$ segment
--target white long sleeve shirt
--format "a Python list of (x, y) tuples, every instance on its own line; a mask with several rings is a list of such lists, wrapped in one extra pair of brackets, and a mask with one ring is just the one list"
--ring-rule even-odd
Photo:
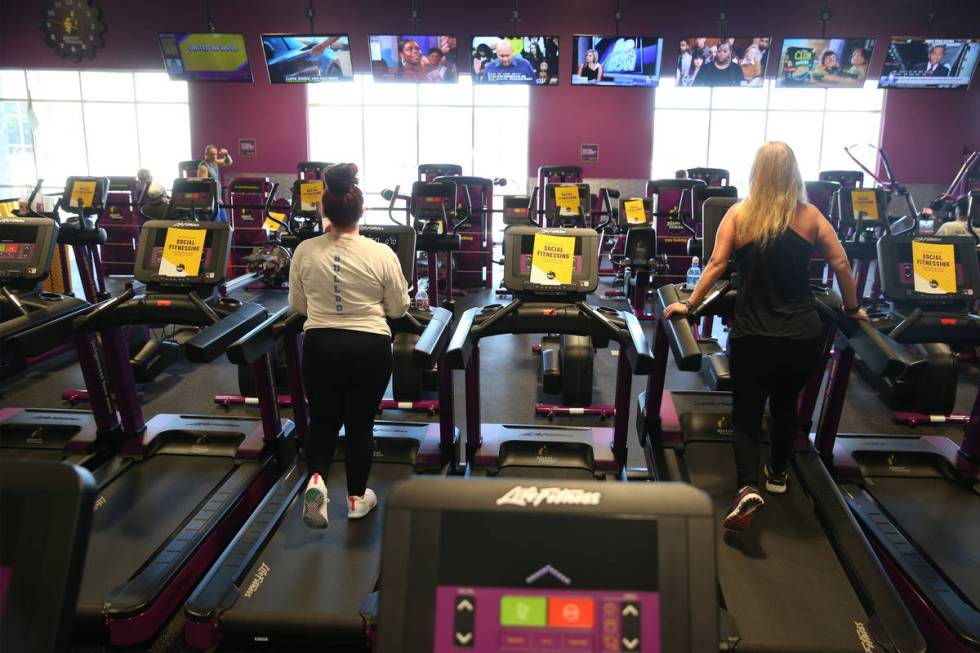
[(351, 234), (336, 235), (328, 233), (302, 242), (295, 250), (290, 267), (288, 299), (290, 306), (307, 317), (304, 329), (333, 328), (391, 335), (385, 316), (393, 318), (403, 316), (409, 305), (407, 285), (396, 254), (387, 246), (365, 237)]

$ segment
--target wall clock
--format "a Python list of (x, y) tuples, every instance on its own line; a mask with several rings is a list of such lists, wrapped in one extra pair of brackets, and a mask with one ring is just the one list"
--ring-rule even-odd
[(84, 57), (94, 58), (96, 48), (103, 46), (102, 34), (105, 28), (101, 20), (101, 10), (91, 5), (89, 0), (52, 0), (42, 11), (43, 21), (42, 26), (45, 33), (45, 41), (60, 57), (69, 58), (79, 61)]

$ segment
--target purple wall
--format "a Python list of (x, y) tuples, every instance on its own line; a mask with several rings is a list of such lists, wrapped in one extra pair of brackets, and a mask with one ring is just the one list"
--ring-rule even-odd
[[(581, 142), (599, 144), (599, 162), (583, 164), (589, 177), (647, 178), (652, 152), (653, 92), (635, 89), (571, 88), (570, 38), (573, 33), (615, 32), (614, 3), (591, 0), (540, 0), (522, 3), (519, 30), (528, 33), (557, 33), (562, 37), (561, 84), (556, 88), (532, 88), (529, 171), (543, 164), (577, 162)], [(213, 20), (218, 31), (243, 31), (247, 38), (255, 82), (251, 84), (194, 83), (190, 92), (193, 157), (210, 141), (236, 150), (238, 137), (257, 139), (257, 158), (237, 161), (236, 171), (291, 172), (307, 152), (305, 89), (269, 85), (258, 40), (259, 32), (306, 31), (305, 0), (211, 0)], [(106, 44), (93, 59), (78, 64), (58, 58), (41, 40), (41, 0), (0, 0), (0, 67), (135, 69), (162, 69), (156, 32), (206, 30), (203, 3), (198, 0), (92, 0), (104, 12)], [(980, 147), (980, 81), (968, 92), (892, 91), (887, 94), (882, 139), (900, 179), (907, 183), (943, 183), (957, 168), (963, 146)], [(408, 2), (316, 0), (318, 30), (350, 32), (356, 70), (368, 72), (368, 33), (408, 31)], [(924, 34), (932, 0), (864, 0), (832, 3), (833, 21), (827, 32), (834, 35), (873, 36), (883, 40), (894, 34)], [(673, 3), (668, 6), (636, 0), (622, 0), (621, 32), (664, 34), (668, 52), (681, 36), (716, 31), (717, 3)], [(781, 37), (819, 34), (819, 3), (758, 0), (752, 3), (729, 5), (728, 34), (772, 33), (777, 47)], [(472, 32), (511, 32), (510, 2), (479, 6), (454, 0), (421, 1), (419, 31), (456, 32), (464, 43)], [(976, 36), (980, 29), (976, 0), (936, 0), (933, 35)], [(877, 73), (885, 56), (879, 45), (870, 66)]]

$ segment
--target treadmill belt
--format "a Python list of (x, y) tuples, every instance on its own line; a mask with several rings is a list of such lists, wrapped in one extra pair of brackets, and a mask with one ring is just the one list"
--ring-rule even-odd
[(867, 488), (899, 527), (975, 609), (980, 609), (980, 497), (968, 488), (940, 478), (875, 477)]
[(79, 612), (84, 616), (101, 615), (105, 596), (114, 588), (129, 580), (143, 564), (235, 468), (233, 459), (205, 456), (156, 455), (141, 463), (135, 463), (115, 480), (96, 497), (96, 507), (79, 596)]
[[(378, 507), (362, 520), (348, 521), (346, 500), (347, 492), (344, 462), (337, 462), (331, 465), (328, 475), (328, 507), (329, 527), (324, 530), (311, 530), (302, 523), (302, 491), (294, 497), (276, 530), (241, 580), (240, 594), (235, 604), (221, 615), (221, 630), (226, 633), (238, 632), (254, 637), (270, 636), (270, 641), (276, 641), (272, 634), (305, 636), (329, 634), (338, 639), (363, 640), (365, 630), (360, 611), (362, 603), (375, 589), (379, 578), (382, 537), (383, 511), (388, 496), (394, 484), (414, 476), (414, 465), (386, 463), (372, 465), (368, 484), (380, 500)], [(259, 576), (263, 580), (249, 596), (245, 596), (245, 590)], [(298, 471), (305, 476), (305, 465)]]
[[(779, 496), (762, 492), (767, 504), (756, 516), (750, 530), (738, 533), (723, 532), (718, 541), (718, 576), (727, 611), (734, 617), (741, 640), (737, 648), (740, 653), (845, 652), (866, 653), (855, 629), (855, 622), (867, 624), (867, 615), (843, 569), (794, 471), (790, 468), (788, 492)], [(691, 483), (712, 497), (719, 526), (730, 505), (735, 487), (735, 466), (731, 443), (692, 442), (686, 446), (686, 458)], [(763, 461), (768, 455), (768, 447), (763, 447)]]

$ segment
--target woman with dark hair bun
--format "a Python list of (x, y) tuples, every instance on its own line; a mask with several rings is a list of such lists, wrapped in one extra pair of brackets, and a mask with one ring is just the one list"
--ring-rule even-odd
[(395, 253), (385, 245), (359, 235), (358, 224), (363, 214), (363, 195), (357, 184), (357, 167), (353, 164), (338, 164), (327, 169), (323, 198), (324, 234), (305, 241), (297, 247), (290, 266), (289, 305), (306, 317), (303, 359), (303, 376), (310, 407), (310, 431), (306, 449), (309, 478), (303, 505), (303, 521), (309, 528), (326, 528), (328, 524), (326, 476), (336, 448), (340, 427), (346, 428), (345, 462), (347, 475), (347, 519), (362, 519), (378, 504), (376, 495), (367, 485), (372, 459), (374, 418), (392, 373), (391, 334), (386, 319), (403, 316), (409, 305), (407, 284)]

